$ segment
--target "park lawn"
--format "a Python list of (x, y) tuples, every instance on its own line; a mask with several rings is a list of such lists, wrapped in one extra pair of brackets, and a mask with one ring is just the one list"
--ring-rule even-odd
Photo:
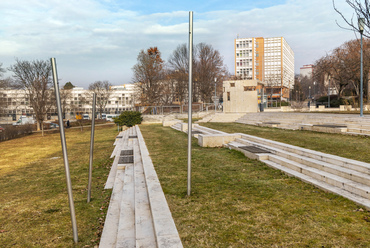
[(113, 143), (118, 130), (113, 126), (99, 126), (95, 130), (94, 159), (92, 185), (92, 196), (90, 204), (86, 202), (87, 195), (88, 173), (91, 129), (86, 127), (81, 132), (79, 128), (66, 130), (66, 136), (69, 162), (79, 237), (79, 241), (76, 246), (73, 241), (71, 222), (66, 185), (65, 172), (59, 132), (47, 133), (43, 137), (38, 133), (12, 140), (1, 142), (0, 147), (1, 154), (0, 161), (0, 247), (94, 247), (99, 241), (111, 192), (110, 190), (104, 190), (104, 185), (112, 163), (110, 156), (113, 149)]
[[(192, 193), (190, 197), (186, 196), (187, 190), (187, 134), (159, 125), (141, 125), (141, 129), (174, 219), (184, 247), (370, 247), (370, 213), (345, 198), (326, 192), (273, 169), (258, 161), (246, 158), (242, 153), (224, 148), (203, 148), (197, 145), (197, 139), (192, 140)], [(369, 139), (330, 134), (252, 127), (240, 124), (207, 123), (206, 126), (229, 132), (244, 132), (270, 138), (272, 134), (275, 140), (284, 141), (309, 148), (314, 147), (323, 151), (369, 162), (369, 154), (362, 154), (363, 149), (369, 151)]]

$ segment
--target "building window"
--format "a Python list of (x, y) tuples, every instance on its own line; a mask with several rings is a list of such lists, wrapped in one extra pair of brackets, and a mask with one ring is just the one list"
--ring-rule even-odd
[(230, 87), (235, 87), (235, 83), (230, 83)]
[(254, 86), (244, 86), (244, 91), (255, 91), (256, 89), (256, 87)]
[(230, 92), (227, 92), (227, 100), (230, 101)]

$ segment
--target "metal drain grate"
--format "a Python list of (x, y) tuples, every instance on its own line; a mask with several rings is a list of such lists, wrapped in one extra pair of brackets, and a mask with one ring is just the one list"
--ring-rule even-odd
[(258, 147), (252, 146), (239, 146), (238, 148), (248, 151), (252, 153), (272, 153), (269, 151)]
[(123, 136), (116, 136), (116, 138), (123, 138)]
[(202, 132), (200, 131), (192, 131), (192, 134), (202, 134)]
[(119, 158), (118, 164), (127, 164), (134, 163), (134, 157), (132, 156), (123, 156)]
[(261, 122), (264, 124), (274, 125), (278, 125), (281, 123), (277, 122)]
[(347, 128), (347, 126), (345, 125), (340, 125), (328, 124), (325, 124), (321, 125), (312, 125), (315, 127), (322, 127), (337, 128)]
[(129, 138), (137, 138), (137, 136), (129, 136)]
[(133, 150), (121, 150), (120, 156), (133, 156)]

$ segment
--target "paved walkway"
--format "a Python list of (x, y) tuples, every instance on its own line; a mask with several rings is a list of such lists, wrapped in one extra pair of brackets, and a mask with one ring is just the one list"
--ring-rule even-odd
[(153, 248), (157, 247), (162, 248), (182, 247), (181, 241), (157, 176), (142, 135), (138, 125), (120, 133), (117, 137), (114, 150), (111, 157), (115, 157), (112, 167), (105, 186), (106, 189), (113, 189), (102, 235), (99, 247), (103, 248), (120, 247), (130, 248), (132, 247)]

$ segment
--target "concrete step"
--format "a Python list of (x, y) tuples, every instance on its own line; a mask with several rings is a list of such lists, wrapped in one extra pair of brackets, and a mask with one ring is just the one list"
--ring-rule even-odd
[[(162, 190), (147, 149), (139, 128), (136, 126), (125, 131), (123, 141), (116, 141), (116, 146), (120, 145), (120, 148), (115, 151), (115, 159), (119, 159), (121, 150), (133, 150), (134, 156), (134, 163), (123, 164), (123, 166), (112, 167), (110, 174), (115, 174), (112, 194), (105, 223), (101, 240), (99, 247), (105, 248), (122, 247), (158, 247), (162, 248), (177, 247), (182, 248), (182, 244)], [(115, 172), (111, 171), (115, 168)]]
[(355, 132), (346, 132), (347, 135), (359, 136), (363, 136), (370, 137), (370, 134), (359, 133)]
[(123, 180), (124, 170), (118, 170), (116, 174), (116, 178), (111, 197), (107, 213), (103, 230), (101, 238), (99, 247), (106, 248), (111, 248), (116, 246), (117, 236), (118, 227), (119, 223), (121, 208), (120, 208), (122, 196), (123, 184)]
[(348, 132), (358, 133), (361, 134), (365, 134), (370, 135), (370, 129), (356, 128), (351, 128), (353, 127), (349, 128), (348, 127)]
[(129, 164), (131, 165), (126, 166), (124, 178), (124, 183), (123, 187), (121, 203), (120, 207), (123, 211), (120, 212), (118, 229), (117, 232), (117, 242), (116, 247), (135, 247), (136, 243), (135, 224), (135, 205), (134, 172), (134, 164)]
[(278, 148), (252, 142), (246, 142), (242, 139), (235, 140), (240, 143), (245, 144), (257, 146), (270, 151), (274, 154), (279, 156), (301, 164), (315, 168), (335, 175), (351, 180), (355, 182), (370, 186), (370, 175), (362, 172), (359, 172), (350, 168), (341, 167), (336, 164), (324, 162), (319, 159), (316, 159), (283, 150)]
[(295, 146), (275, 141), (269, 140), (262, 138), (250, 135), (240, 134), (242, 139), (243, 139), (261, 144), (264, 144), (276, 148), (307, 157), (332, 164), (335, 164), (339, 166), (357, 171), (363, 173), (370, 174), (370, 164), (363, 162), (349, 159), (337, 156), (316, 151)]
[(160, 248), (183, 248), (182, 244), (169, 208), (164, 194), (162, 189), (147, 148), (144, 140), (140, 130), (137, 126), (137, 134), (139, 143), (145, 178), (147, 185), (147, 189), (153, 221), (154, 228), (156, 236), (157, 246)]
[(303, 174), (296, 171), (283, 166), (277, 163), (267, 160), (264, 161), (264, 163), (271, 167), (279, 170), (291, 176), (297, 177), (298, 178), (305, 182), (309, 183), (325, 191), (326, 191), (340, 195), (368, 209), (370, 209), (370, 200), (367, 199), (351, 193), (341, 188), (336, 187), (322, 181)]
[(193, 125), (192, 129), (194, 130), (192, 131), (197, 131), (204, 132), (208, 134), (225, 134), (227, 133), (217, 130), (213, 129), (196, 124), (194, 125)]
[(336, 187), (340, 188), (349, 192), (365, 198), (370, 200), (370, 187), (353, 181), (321, 170), (308, 166), (304, 165), (288, 159), (275, 155), (269, 155), (269, 160), (273, 162), (303, 174), (324, 182)]
[(135, 221), (136, 243), (136, 247), (156, 247), (156, 242), (155, 238), (151, 212), (149, 205), (149, 200), (147, 190), (146, 179), (145, 181), (143, 166), (140, 152), (137, 140), (134, 140), (134, 160), (135, 194)]

